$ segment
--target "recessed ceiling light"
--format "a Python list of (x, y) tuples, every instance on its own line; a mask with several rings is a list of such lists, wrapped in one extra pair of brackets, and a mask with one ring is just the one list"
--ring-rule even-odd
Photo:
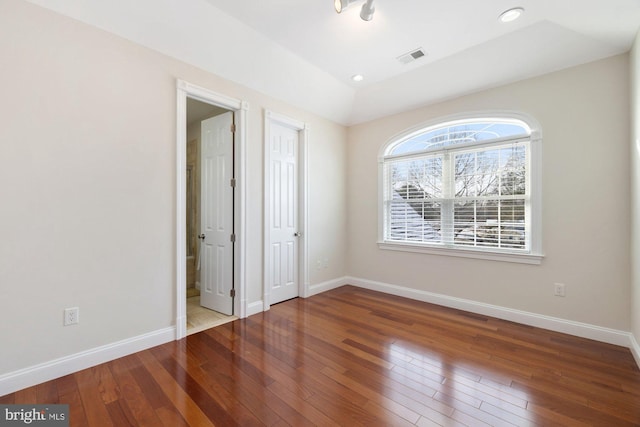
[(516, 7), (505, 11), (499, 16), (499, 20), (504, 23), (515, 21), (517, 19), (524, 13), (524, 8), (520, 7)]
[(364, 78), (365, 77), (361, 74), (356, 74), (351, 77), (351, 78), (353, 81), (358, 82), (362, 81)]

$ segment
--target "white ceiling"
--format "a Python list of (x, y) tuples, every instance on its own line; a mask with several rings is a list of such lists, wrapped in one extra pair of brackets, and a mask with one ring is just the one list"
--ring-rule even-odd
[[(336, 14), (331, 0), (138, 0), (29, 0), (36, 3), (119, 35), (320, 115), (344, 124), (354, 124), (441, 100), (588, 62), (628, 51), (640, 26), (640, 0), (375, 0), (376, 12), (373, 20), (367, 23), (359, 18), (360, 0), (341, 15)], [(506, 24), (497, 21), (500, 13), (514, 6), (524, 7), (525, 13), (520, 20)], [(395, 59), (399, 56), (421, 46), (428, 55), (405, 66)], [(365, 81), (355, 83), (349, 78), (356, 73), (364, 74)]]
[(187, 118), (186, 120), (187, 126), (190, 126), (205, 119), (221, 114), (225, 112), (230, 111), (223, 108), (202, 102), (191, 98), (187, 98)]
[[(510, 34), (546, 21), (568, 34), (556, 33), (562, 43), (565, 37), (582, 36), (584, 44), (605, 45), (614, 53), (627, 51), (640, 23), (640, 2), (636, 0), (387, 0), (374, 0), (376, 10), (373, 21), (365, 22), (358, 17), (363, 0), (352, 5), (341, 15), (335, 13), (332, 0), (244, 0), (240, 1), (218, 0), (206, 0), (211, 4), (231, 15), (298, 55), (341, 80), (358, 88), (391, 78), (417, 68), (421, 68), (475, 47), (509, 38)], [(514, 6), (522, 6), (526, 12), (520, 20), (506, 24), (498, 21), (500, 13)], [(418, 47), (424, 48), (429, 55), (411, 64), (404, 65), (397, 61), (397, 57)], [(350, 75), (361, 73), (367, 77), (360, 85), (350, 82)], [(504, 47), (517, 52), (519, 39)], [(546, 61), (545, 51), (529, 52)], [(506, 50), (504, 59), (509, 58), (510, 52)], [(499, 68), (506, 64), (494, 64)]]
[[(240, 1), (206, 0), (212, 4), (250, 26), (277, 43), (356, 89), (355, 101), (349, 122), (359, 122), (439, 100), (534, 76), (628, 51), (640, 24), (640, 0), (374, 0), (376, 10), (373, 21), (365, 22), (358, 17), (363, 0), (353, 4), (341, 15), (336, 14), (331, 0), (244, 0)], [(504, 11), (518, 5), (526, 10), (520, 20), (506, 24), (499, 21), (498, 16)], [(409, 64), (402, 64), (395, 58), (416, 48), (423, 48), (428, 55)], [(358, 72), (366, 77), (358, 84), (349, 78)]]

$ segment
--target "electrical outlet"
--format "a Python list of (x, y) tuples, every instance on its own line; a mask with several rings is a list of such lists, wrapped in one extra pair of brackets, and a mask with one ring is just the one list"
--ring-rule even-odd
[(555, 296), (564, 297), (566, 296), (565, 284), (559, 283), (554, 283), (554, 294)]
[(64, 310), (64, 320), (63, 325), (66, 326), (77, 324), (79, 323), (79, 307), (74, 307), (72, 308), (68, 308)]

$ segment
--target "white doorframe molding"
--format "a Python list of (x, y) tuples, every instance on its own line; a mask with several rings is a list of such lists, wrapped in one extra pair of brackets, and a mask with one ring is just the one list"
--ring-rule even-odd
[(246, 317), (247, 310), (246, 303), (247, 294), (246, 289), (246, 153), (247, 128), (246, 123), (246, 114), (250, 105), (245, 101), (223, 95), (178, 79), (177, 84), (176, 190), (176, 257), (175, 261), (176, 281), (176, 340), (186, 337), (186, 150), (186, 128), (187, 98), (191, 98), (210, 104), (233, 111), (236, 126), (235, 141), (235, 156), (234, 163), (236, 183), (234, 203), (234, 215), (236, 240), (234, 248), (234, 272), (236, 295), (234, 302), (234, 314), (241, 318)]
[(298, 197), (298, 227), (302, 234), (299, 242), (298, 253), (298, 296), (305, 298), (309, 296), (308, 259), (309, 230), (308, 225), (308, 158), (309, 126), (305, 123), (292, 118), (269, 110), (265, 110), (264, 131), (264, 204), (263, 241), (264, 245), (263, 252), (264, 261), (263, 290), (263, 311), (270, 310), (270, 300), (269, 277), (271, 277), (271, 265), (269, 257), (270, 227), (270, 205), (269, 190), (271, 185), (270, 160), (270, 151), (268, 147), (270, 139), (272, 123), (277, 123), (298, 131)]

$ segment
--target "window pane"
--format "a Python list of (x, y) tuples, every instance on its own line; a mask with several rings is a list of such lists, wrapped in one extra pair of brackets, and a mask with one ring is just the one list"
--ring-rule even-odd
[(454, 243), (464, 245), (475, 245), (476, 240), (475, 231), (476, 227), (475, 212), (475, 202), (459, 202), (454, 204)]
[(418, 242), (437, 242), (441, 241), (440, 232), (440, 203), (429, 199), (442, 198), (442, 157), (431, 156), (419, 159), (404, 160), (391, 163), (390, 168), (391, 200), (388, 212), (389, 224), (387, 237), (393, 240), (398, 240)]
[(500, 200), (482, 199), (473, 201), (455, 202), (454, 207), (454, 243), (460, 245), (483, 247), (526, 249), (525, 238), (525, 200)]
[(515, 146), (501, 149), (500, 154), (501, 161), (500, 188), (501, 195), (522, 195), (526, 194), (526, 150), (524, 146)]
[(476, 170), (477, 178), (477, 196), (494, 196), (499, 194), (499, 150), (488, 150), (477, 153), (477, 166)]
[(419, 242), (441, 242), (440, 229), (441, 225), (441, 207), (439, 203), (424, 201), (407, 202), (401, 198), (395, 198), (389, 205), (388, 217), (389, 217), (388, 237), (392, 240)]
[(457, 153), (454, 156), (455, 178), (455, 197), (459, 198), (464, 197), (511, 195), (526, 195), (526, 147), (522, 144), (518, 144), (488, 149)]
[(500, 154), (499, 150), (489, 150), (485, 151), (460, 153), (454, 156), (455, 168), (455, 197), (491, 196), (499, 194), (499, 166)]
[(476, 195), (477, 185), (475, 177), (476, 173), (476, 157), (475, 153), (464, 153), (456, 155), (454, 160), (455, 170), (455, 175), (454, 179), (455, 183), (455, 197), (470, 197)]
[(394, 191), (393, 198), (397, 195), (404, 199), (417, 199), (442, 198), (442, 157), (429, 157), (423, 159), (395, 162), (391, 164), (390, 176), (392, 189)]
[(389, 154), (402, 154), (421, 151), (426, 149), (443, 148), (461, 144), (486, 141), (497, 139), (510, 137), (529, 136), (532, 132), (526, 124), (518, 120), (496, 119), (487, 119), (483, 120), (472, 120), (465, 122), (452, 122), (430, 128), (419, 134), (413, 136), (395, 146)]

